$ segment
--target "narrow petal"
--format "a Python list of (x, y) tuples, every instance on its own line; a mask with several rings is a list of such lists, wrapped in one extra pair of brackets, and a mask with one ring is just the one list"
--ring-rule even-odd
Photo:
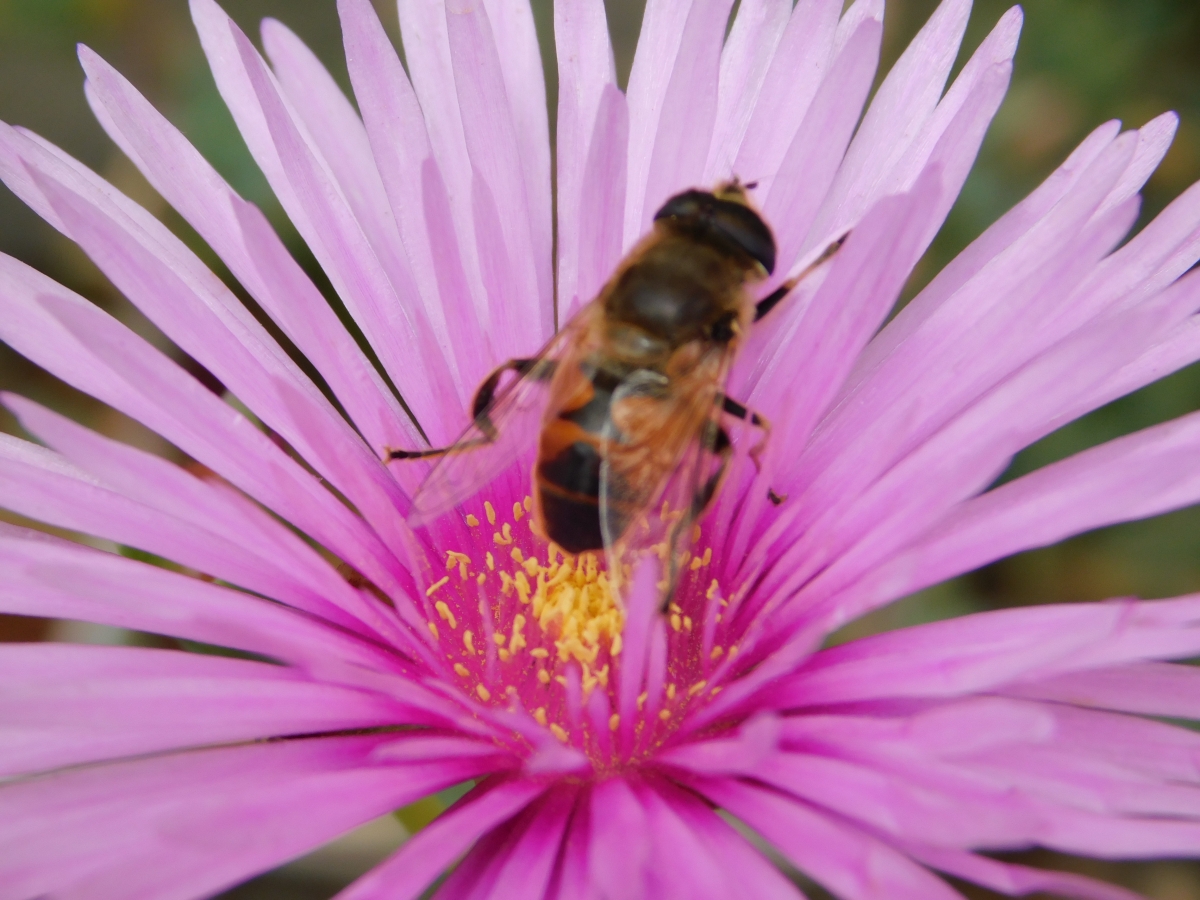
[(0, 286), (6, 302), (5, 316), (0, 317), (0, 335), (10, 346), (69, 383), (132, 416), (334, 551), (401, 604), (404, 610), (401, 566), (367, 527), (266, 436), (161, 353), (97, 307), (14, 260), (0, 256)]
[(472, 768), (458, 764), (372, 766), (369, 752), (386, 737), (358, 737), (282, 742), (196, 752), (69, 771), (0, 787), (0, 808), (8, 827), (0, 826), (5, 897), (53, 896), (97, 900), (139, 897), (185, 897), (212, 893), (305, 852), (372, 818), (471, 776)]
[(321, 373), (364, 436), (376, 448), (416, 443), (417, 434), (412, 422), (343, 327), (324, 298), (296, 264), (260, 214), (236, 194), (175, 127), (171, 125), (123, 77), (87, 48), (80, 48), (80, 60), (88, 76), (87, 96), (101, 124), (164, 198), (189, 222), (229, 267), (230, 271)]
[(610, 897), (614, 900), (635, 900), (647, 894), (653, 833), (649, 829), (646, 810), (641, 800), (624, 779), (612, 778), (595, 784), (591, 792), (589, 841), (587, 849), (588, 878), (592, 891), (602, 897)]
[(366, 631), (361, 624), (271, 560), (249, 552), (229, 536), (206, 530), (153, 509), (106, 488), (54, 452), (7, 435), (0, 435), (0, 502), (6, 509), (55, 526), (97, 536), (172, 560), (204, 574), (236, 584), (355, 630)]
[(709, 0), (692, 4), (684, 28), (674, 66), (662, 98), (639, 222), (635, 219), (633, 226), (639, 235), (648, 231), (654, 213), (671, 195), (700, 183), (716, 120), (722, 37), (732, 4), (729, 0)]
[(8, 644), (0, 649), (0, 776), (10, 777), (74, 765), (190, 747), (353, 729), (391, 726), (408, 721), (405, 707), (379, 695), (312, 681), (292, 669), (255, 662), (179, 652), (124, 647)]
[(407, 842), (395, 855), (337, 895), (337, 900), (404, 900), (416, 897), (446, 868), (479, 838), (493, 828), (517, 814), (543, 792), (545, 786), (520, 780), (495, 783), (486, 782)]
[(597, 295), (620, 261), (625, 196), (627, 153), (629, 131), (628, 112), (625, 96), (612, 84), (604, 90), (596, 116), (580, 190), (579, 212), (589, 211), (572, 217), (577, 221), (578, 248), (576, 294), (561, 294), (566, 300), (560, 320), (565, 321), (582, 305)]
[[(472, 7), (454, 0), (446, 8), (449, 43), (466, 142), (473, 173), (473, 196), (485, 189), (510, 220), (503, 228), (481, 219), (475, 210), (476, 241), (480, 246), (481, 260), (486, 267), (484, 243), (492, 239), (503, 243), (506, 277), (500, 282), (485, 277), (492, 316), (489, 326), (503, 357), (520, 357), (534, 354), (553, 333), (553, 299), (550, 278), (551, 254), (549, 224), (548, 144), (543, 152), (533, 148), (548, 140), (544, 112), (539, 126), (531, 121), (527, 97), (516, 101), (526, 120), (518, 125), (534, 132), (519, 136), (507, 80), (489, 16), (483, 6)], [(525, 168), (532, 160), (521, 161), (524, 153), (541, 160), (544, 169), (536, 175)], [(543, 91), (540, 82), (519, 88), (525, 91)], [(513, 89), (519, 80), (514, 71)]]
[(701, 183), (710, 184), (734, 176), (733, 164), (748, 127), (760, 92), (792, 12), (791, 4), (786, 0), (754, 0), (741, 3), (721, 54), (714, 133)]
[(789, 799), (776, 792), (730, 780), (698, 782), (697, 788), (706, 796), (754, 829), (800, 870), (837, 895), (848, 900), (949, 900), (961, 896), (939, 879), (885, 843), (815, 810), (806, 804)]
[[(612, 112), (601, 112), (602, 98), (616, 92), (623, 107), (625, 98), (616, 88), (616, 74), (604, 5), (600, 0), (566, 0), (553, 5), (559, 91), (556, 146), (557, 174), (558, 248), (557, 281), (559, 321), (565, 321), (575, 300), (587, 301), (595, 291), (591, 276), (586, 287), (581, 280), (584, 253), (593, 252), (596, 239), (583, 233), (594, 216), (617, 219), (615, 254), (620, 254), (624, 212), (625, 172), (613, 171), (603, 185), (608, 193), (597, 198), (584, 193), (592, 158), (624, 160), (628, 145), (627, 123), (621, 139), (610, 134)], [(597, 149), (597, 136), (610, 145), (602, 150)], [(604, 101), (611, 107), (615, 100)]]
[[(447, 323), (454, 323), (452, 342), (446, 347), (447, 359), (453, 359), (464, 403), (498, 354), (491, 348), (483, 324), (487, 316), (482, 288), (468, 283), (451, 217), (450, 205), (417, 96), (374, 9), (369, 0), (340, 0), (339, 5), (348, 68), (373, 153), (416, 283), (427, 307), (435, 306), (443, 311), (430, 314), (435, 326), (439, 316)], [(433, 233), (438, 221), (449, 222), (442, 245), (437, 245)]]
[(1075, 706), (1092, 707), (1151, 716), (1184, 719), (1200, 719), (1200, 671), (1189, 665), (1153, 662), (1146, 662), (1101, 669), (1092, 669), (1030, 680), (1024, 680), (1005, 689), (1007, 695), (1065, 703)]
[(435, 440), (449, 439), (452, 430), (443, 411), (455, 408), (452, 378), (420, 305), (415, 283), (394, 284), (389, 276), (400, 277), (399, 272), (386, 272), (330, 170), (251, 42), (212, 0), (191, 0), (192, 14), (218, 87), (258, 165), (345, 304), (424, 429)]

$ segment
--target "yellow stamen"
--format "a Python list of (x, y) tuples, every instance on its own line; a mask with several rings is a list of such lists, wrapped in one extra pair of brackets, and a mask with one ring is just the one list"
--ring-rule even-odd
[(710, 657), (714, 661), (718, 659), (722, 656), (724, 652), (724, 648), (720, 646), (714, 646), (711, 652)]
[(500, 633), (494, 633), (493, 636), (493, 641), (499, 646), (503, 646), (507, 640), (504, 634)]
[(660, 719), (665, 722), (671, 717), (671, 711), (668, 709), (662, 709), (658, 714)]
[(467, 524), (471, 527), (477, 527), (480, 523), (478, 518), (472, 514), (467, 514), (466, 519)]
[(702, 681), (696, 683), (689, 688), (688, 693), (689, 697), (694, 697), (703, 691), (707, 685), (707, 681), (702, 680)]
[(485, 558), (488, 569), (495, 572), (495, 561), (492, 554), (489, 550), (485, 555)]
[(614, 714), (610, 716), (609, 723), (609, 729), (615, 732), (618, 728), (620, 723), (620, 718), (619, 714)]
[(482, 701), (487, 702), (490, 700), (491, 696), (490, 691), (484, 686), (481, 684), (476, 686), (476, 692)]
[(436, 623), (432, 622), (428, 622), (427, 626), (433, 636), (435, 640), (440, 640), (439, 632)]
[(468, 630), (464, 632), (463, 639), (466, 650), (472, 655), (476, 654), (473, 638), (474, 638), (472, 631)]
[(529, 652), (534, 657), (540, 659), (545, 659), (549, 657), (549, 651), (543, 648), (535, 648)]
[(519, 502), (514, 502), (513, 507), (513, 516), (515, 521), (519, 521), (523, 518), (525, 511)]
[(431, 596), (444, 585), (450, 581), (449, 576), (446, 576), (441, 579), (429, 587), (425, 592), (427, 597)]
[(501, 647), (498, 652), (499, 657), (502, 662), (508, 662), (511, 657), (511, 653), (508, 649)]
[(526, 512), (532, 512), (533, 501), (531, 497), (527, 495), (523, 501), (523, 506)]
[(554, 736), (562, 743), (566, 743), (568, 739), (568, 733), (562, 728), (556, 724), (551, 723), (548, 728)]
[(439, 616), (454, 630), (457, 628), (456, 618), (445, 601), (439, 601), (435, 604), (435, 608)]
[(470, 672), (467, 667), (460, 663), (456, 663), (454, 666), (454, 670), (459, 676), (464, 678), (469, 676)]
[(545, 726), (547, 722), (546, 712), (544, 707), (539, 707), (534, 711), (533, 715), (535, 719), (540, 725)]
[(485, 512), (489, 525), (495, 526), (496, 521), (496, 515), (495, 510), (490, 501), (485, 501)]
[(681, 619), (680, 615), (676, 613), (672, 613), (670, 617), (670, 625), (675, 632), (679, 632), (681, 629)]
[(670, 683), (667, 688), (666, 694), (668, 699), (672, 701), (676, 698), (676, 687), (675, 683)]
[(547, 686), (551, 680), (551, 676), (548, 671), (544, 669), (540, 669), (537, 676), (540, 683)]

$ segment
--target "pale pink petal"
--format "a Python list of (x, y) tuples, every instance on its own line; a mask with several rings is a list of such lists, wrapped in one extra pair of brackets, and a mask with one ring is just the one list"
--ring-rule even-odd
[[(489, 328), (501, 357), (524, 357), (536, 352), (553, 332), (553, 302), (550, 269), (548, 183), (544, 184), (546, 207), (535, 209), (529, 203), (542, 201), (543, 184), (524, 168), (522, 154), (535, 153), (529, 145), (546, 139), (544, 112), (541, 124), (542, 134), (519, 135), (506, 79), (488, 15), (482, 6), (471, 7), (457, 1), (446, 4), (448, 37), (467, 149), (473, 173), (472, 190), (475, 226), (491, 314)], [(506, 225), (480, 220), (478, 196), (489, 194), (497, 209), (504, 210)], [(501, 241), (504, 265), (489, 275), (486, 242)], [(548, 179), (548, 163), (539, 178)], [(531, 123), (524, 120), (519, 126), (530, 129)], [(525, 100), (518, 107), (526, 111)]]
[(1101, 669), (1092, 669), (1030, 680), (1023, 680), (1004, 689), (1008, 695), (1154, 716), (1185, 719), (1200, 719), (1200, 670), (1190, 665), (1153, 662), (1146, 662)]
[(406, 766), (372, 766), (370, 752), (384, 737), (292, 741), (195, 752), (70, 771), (0, 787), (3, 897), (47, 895), (83, 900), (115, 900), (132, 897), (185, 898), (216, 891), (298, 855), (388, 811), (479, 773), (469, 764), (437, 762)]
[(406, 707), (381, 696), (309, 680), (294, 669), (254, 662), (178, 652), (124, 647), (7, 644), (0, 649), (0, 776), (9, 777), (73, 765), (182, 748), (351, 729), (392, 726), (410, 721)]
[(520, 812), (545, 790), (546, 786), (528, 781), (504, 781), (496, 783), (485, 782), (448, 811), (408, 841), (395, 855), (337, 895), (337, 900), (404, 900), (421, 896), (425, 888), (447, 867), (484, 834)]
[(291, 257), (257, 210), (240, 198), (175, 128), (168, 123), (123, 77), (87, 48), (80, 48), (80, 59), (88, 75), (87, 96), (100, 122), (155, 187), (219, 255), (241, 283), (321, 373), (360, 430), (378, 448), (417, 440), (413, 423), (337, 319), (335, 313)]
[(277, 604), (110, 553), (101, 552), (29, 530), (6, 526), (0, 534), (0, 560), (5, 574), (0, 585), (0, 602), (9, 613), (79, 619), (164, 634), (270, 656), (298, 664), (319, 663), (327, 657), (383, 670), (396, 667), (400, 660), (386, 651)]
[(739, 5), (732, 27), (721, 53), (717, 104), (713, 136), (700, 185), (708, 185), (734, 176), (733, 164), (747, 130), (761, 90), (792, 13), (790, 0), (747, 0)]
[(846, 900), (934, 900), (960, 897), (949, 886), (887, 844), (827, 815), (822, 815), (809, 806), (772, 791), (731, 780), (697, 782), (697, 789), (756, 831), (801, 871)]
[[(700, 183), (716, 120), (718, 85), (723, 34), (732, 4), (729, 0), (706, 0), (692, 4), (685, 24), (674, 64), (661, 103), (642, 205), (640, 221), (632, 222), (637, 234), (645, 233), (649, 228), (654, 214), (670, 196)], [(630, 190), (637, 191), (631, 179)]]
[(845, 161), (813, 227), (815, 234), (832, 233), (853, 223), (880, 197), (888, 192), (884, 187), (891, 171), (922, 132), (936, 107), (962, 39), (971, 5), (970, 0), (944, 0), (904, 52), (878, 90), (846, 155)]
[(100, 537), (163, 557), (203, 573), (241, 586), (362, 633), (363, 625), (275, 562), (249, 552), (229, 536), (203, 529), (192, 523), (162, 513), (112, 491), (57, 454), (33, 444), (0, 433), (0, 502), (6, 509), (48, 524)]
[[(24, 398), (0, 393), (0, 400), (29, 432), (56, 450), (80, 469), (97, 478), (101, 484), (133, 502), (162, 514), (167, 520), (184, 522), (198, 541), (206, 532), (235, 542), (243, 551), (255, 554), (258, 578), (271, 578), (270, 569), (289, 574), (291, 581), (305, 586), (303, 593), (320, 597), (324, 608), (333, 603), (348, 611), (362, 608), (364, 600), (311, 546), (246, 497), (219, 480), (204, 481), (160, 457), (102, 436)], [(286, 599), (286, 592), (263, 590), (272, 599)], [(174, 549), (164, 556), (175, 558)], [(374, 605), (374, 598), (369, 598), (366, 606)]]
[(1200, 416), (1192, 415), (1110, 442), (1041, 469), (964, 503), (917, 544), (892, 559), (855, 591), (854, 604), (860, 609), (879, 603), (884, 596), (900, 596), (1024, 550), (1047, 545), (1091, 529), (1159, 514), (1200, 502), (1200, 481), (1194, 475), (1194, 462), (1200, 446)]
[[(368, 0), (340, 0), (339, 6), (348, 66), (373, 153), (414, 277), (435, 326), (439, 317), (455, 325), (447, 354), (454, 362), (465, 407), (466, 395), (483, 378), (496, 355), (480, 322), (486, 320), (487, 310), (479, 307), (484, 295), (468, 285), (452, 223), (447, 229), (449, 237), (439, 247), (434, 234), (437, 219), (449, 222), (450, 210), (420, 105), (393, 46)], [(434, 315), (432, 306), (444, 310)]]
[(617, 777), (598, 782), (591, 790), (590, 807), (590, 828), (587, 846), (587, 877), (593, 893), (614, 898), (637, 898), (645, 895), (650, 872), (652, 841), (644, 805), (624, 779)]
[[(589, 270), (588, 286), (582, 285), (583, 255), (594, 252), (599, 240), (585, 232), (594, 216), (617, 218), (615, 255), (620, 253), (624, 213), (625, 172), (613, 172), (604, 183), (606, 194), (600, 203), (585, 193), (592, 159), (624, 161), (628, 145), (627, 130), (619, 136), (611, 134), (611, 113), (601, 113), (602, 98), (615, 92), (624, 107), (624, 95), (617, 91), (613, 54), (602, 0), (564, 0), (553, 5), (559, 93), (555, 150), (557, 163), (556, 200), (558, 216), (557, 241), (557, 288), (559, 321), (565, 321), (575, 299), (587, 301), (597, 285)], [(612, 269), (612, 263), (605, 254), (604, 276)], [(597, 136), (606, 147), (598, 150)], [(611, 108), (614, 100), (605, 101)]]
[[(352, 499), (383, 534), (395, 535), (399, 512), (408, 502), (375, 454), (364, 444), (321, 393), (239, 303), (234, 295), (176, 238), (148, 214), (73, 161), (52, 158), (31, 141), (13, 147), (29, 167), (43, 196), (55, 209), (67, 232), (89, 255), (114, 283), (179, 345), (200, 362), (298, 451), (337, 488)], [(274, 389), (276, 382), (287, 388), (287, 400)]]
[(1009, 896), (1027, 896), (1031, 894), (1047, 893), (1070, 900), (1144, 900), (1143, 896), (1123, 888), (1073, 873), (1042, 870), (1000, 861), (955, 849), (922, 845), (902, 841), (904, 852), (928, 866)]
[(5, 315), (0, 318), (0, 336), (16, 350), (73, 385), (137, 419), (324, 544), (401, 602), (406, 593), (398, 579), (405, 575), (395, 558), (360, 520), (254, 426), (161, 353), (98, 308), (17, 261), (0, 256), (0, 286), (5, 301)]
[[(565, 321), (584, 303), (595, 297), (611, 275), (620, 259), (626, 180), (627, 151), (629, 130), (627, 102), (624, 95), (612, 84), (604, 89), (595, 120), (582, 179), (577, 230), (579, 245), (575, 294), (559, 294), (568, 301), (562, 305), (561, 320)], [(560, 291), (565, 289), (560, 280)]]
[(192, 14), (219, 88), (251, 152), (283, 206), (330, 279), (336, 291), (360, 327), (428, 435), (449, 438), (445, 410), (454, 408), (453, 381), (437, 342), (433, 338), (414, 283), (393, 284), (391, 278), (402, 274), (385, 270), (321, 154), (283, 96), (261, 57), (240, 29), (210, 0), (191, 0)]
[(773, 181), (818, 89), (824, 81), (835, 43), (835, 32), (841, 29), (853, 34), (864, 18), (882, 21), (882, 4), (871, 0), (859, 0), (846, 15), (842, 26), (837, 21), (843, 4), (832, 0), (800, 0), (792, 11), (787, 26), (772, 57), (732, 166), (732, 172), (747, 181), (759, 183), (760, 197), (769, 194)]

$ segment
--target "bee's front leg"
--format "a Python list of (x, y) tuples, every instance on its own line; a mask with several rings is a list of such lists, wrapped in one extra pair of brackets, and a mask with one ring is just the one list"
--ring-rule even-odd
[(771, 424), (765, 417), (725, 395), (722, 400), (722, 412), (748, 422), (762, 431), (762, 438), (755, 446), (751, 448), (748, 454), (756, 466), (756, 470), (761, 471), (761, 455), (765, 450), (771, 434)]

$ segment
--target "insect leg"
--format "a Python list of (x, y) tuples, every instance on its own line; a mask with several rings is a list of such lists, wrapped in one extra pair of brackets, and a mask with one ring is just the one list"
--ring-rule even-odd
[[(710, 504), (727, 471), (732, 453), (732, 447), (727, 431), (714, 423), (710, 423), (705, 436), (705, 443), (710, 444), (711, 451), (719, 457), (719, 465), (717, 471), (711, 475), (701, 488), (694, 494), (688, 511), (672, 528), (668, 546), (674, 548), (678, 546), (680, 536), (689, 530)], [(666, 612), (674, 595), (680, 572), (678, 552), (672, 552), (668, 562), (667, 585), (662, 604), (661, 611)]]
[(540, 379), (549, 378), (553, 373), (555, 364), (554, 360), (540, 360), (536, 358), (518, 358), (509, 360), (493, 371), (476, 390), (472, 405), (472, 416), (476, 425), (484, 436), (446, 447), (421, 450), (388, 450), (386, 460), (427, 458), (470, 449), (488, 444), (495, 440), (497, 430), (486, 413), (494, 400), (501, 376), (507, 371), (514, 371), (520, 376), (528, 375), (540, 362), (542, 367), (534, 376)]
[(760, 301), (756, 306), (755, 321), (761, 320), (765, 316), (787, 296), (791, 291), (811, 273), (834, 256), (850, 234), (847, 232), (828, 246), (821, 255), (796, 276), (786, 281), (776, 290)]
[(762, 440), (750, 450), (749, 454), (757, 469), (761, 469), (760, 457), (766, 446), (771, 433), (771, 424), (765, 417), (725, 395), (722, 400), (722, 412), (748, 422), (752, 425), (761, 429), (763, 433)]

